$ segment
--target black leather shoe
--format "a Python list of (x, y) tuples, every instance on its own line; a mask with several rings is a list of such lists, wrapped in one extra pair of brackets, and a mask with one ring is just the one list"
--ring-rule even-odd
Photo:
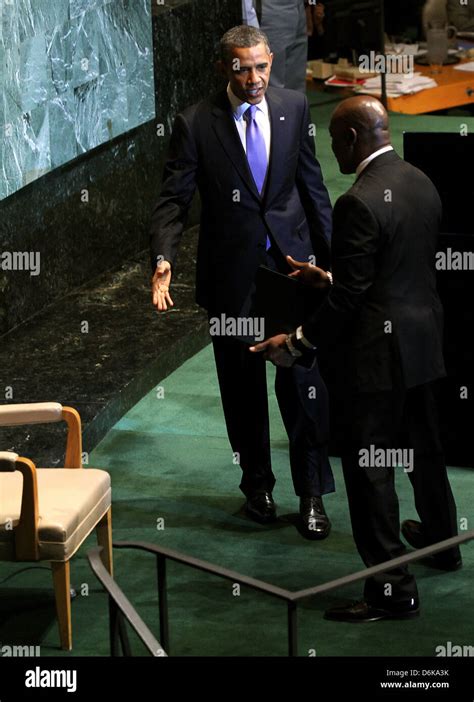
[(415, 597), (410, 600), (399, 603), (394, 603), (388, 608), (382, 608), (373, 606), (364, 600), (351, 603), (345, 606), (335, 607), (327, 610), (324, 615), (325, 619), (329, 620), (356, 623), (365, 623), (388, 619), (408, 619), (419, 615), (419, 602)]
[(318, 540), (324, 539), (329, 535), (331, 528), (331, 523), (325, 511), (322, 499), (322, 497), (300, 497), (300, 514), (303, 534), (308, 538)]
[[(462, 559), (459, 548), (454, 548), (442, 553), (437, 554), (420, 560), (428, 565), (444, 571), (454, 571), (459, 570), (462, 566)], [(402, 534), (408, 543), (415, 549), (420, 549), (428, 545), (424, 536), (422, 524), (414, 520), (405, 520), (401, 526), (401, 530)]]
[(271, 492), (254, 492), (247, 496), (247, 501), (245, 505), (246, 514), (252, 519), (262, 524), (266, 524), (275, 521), (276, 517), (276, 509)]

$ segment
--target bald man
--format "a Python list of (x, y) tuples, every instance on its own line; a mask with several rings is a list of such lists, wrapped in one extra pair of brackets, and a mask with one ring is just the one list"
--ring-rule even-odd
[[(394, 484), (394, 468), (407, 472), (414, 490), (415, 504), (421, 521), (406, 520), (401, 531), (412, 547), (419, 548), (457, 535), (456, 508), (449, 483), (440, 440), (433, 383), (445, 375), (442, 351), (442, 309), (435, 285), (435, 253), (442, 208), (436, 188), (422, 172), (400, 159), (391, 146), (387, 113), (379, 101), (364, 95), (343, 101), (335, 110), (330, 125), (333, 150), (343, 174), (357, 173), (355, 183), (337, 202), (334, 209), (332, 251), (332, 274), (303, 262), (289, 261), (294, 269), (294, 276), (315, 287), (329, 286), (329, 295), (314, 316), (291, 336), (279, 335), (253, 348), (278, 365), (289, 365), (312, 353), (328, 357), (336, 367), (339, 384), (335, 411), (354, 540), (367, 568), (401, 555), (406, 549), (400, 538), (399, 506)], [(415, 616), (420, 612), (415, 578), (403, 567), (365, 580), (364, 600), (326, 611), (326, 618), (341, 621), (362, 622)], [(429, 564), (443, 570), (457, 570), (462, 564), (458, 547), (434, 556)]]

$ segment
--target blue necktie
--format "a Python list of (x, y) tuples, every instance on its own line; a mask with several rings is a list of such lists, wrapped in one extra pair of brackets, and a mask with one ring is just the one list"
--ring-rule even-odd
[[(268, 161), (265, 141), (262, 133), (255, 118), (257, 106), (252, 104), (245, 112), (243, 116), (247, 123), (246, 132), (246, 150), (247, 158), (252, 175), (259, 193), (262, 193), (268, 166)], [(270, 238), (267, 235), (266, 246), (267, 252), (271, 246)]]

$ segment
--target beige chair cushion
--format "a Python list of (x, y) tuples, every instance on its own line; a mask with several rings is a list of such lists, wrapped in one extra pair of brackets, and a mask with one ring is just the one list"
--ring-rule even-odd
[[(37, 472), (39, 515), (38, 534), (40, 560), (64, 561), (70, 558), (111, 506), (111, 490), (109, 474), (104, 471), (90, 468), (82, 469), (57, 469), (39, 468)], [(6, 528), (9, 524), (15, 527), (18, 523), (20, 515), (23, 478), (18, 471), (14, 473), (0, 473), (0, 560), (15, 560), (14, 549), (14, 529)]]

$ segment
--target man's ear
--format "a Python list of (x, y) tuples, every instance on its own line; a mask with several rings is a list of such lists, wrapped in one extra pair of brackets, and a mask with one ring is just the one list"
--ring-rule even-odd
[(352, 127), (348, 129), (347, 136), (347, 142), (350, 146), (354, 147), (358, 139), (357, 131), (353, 128)]

